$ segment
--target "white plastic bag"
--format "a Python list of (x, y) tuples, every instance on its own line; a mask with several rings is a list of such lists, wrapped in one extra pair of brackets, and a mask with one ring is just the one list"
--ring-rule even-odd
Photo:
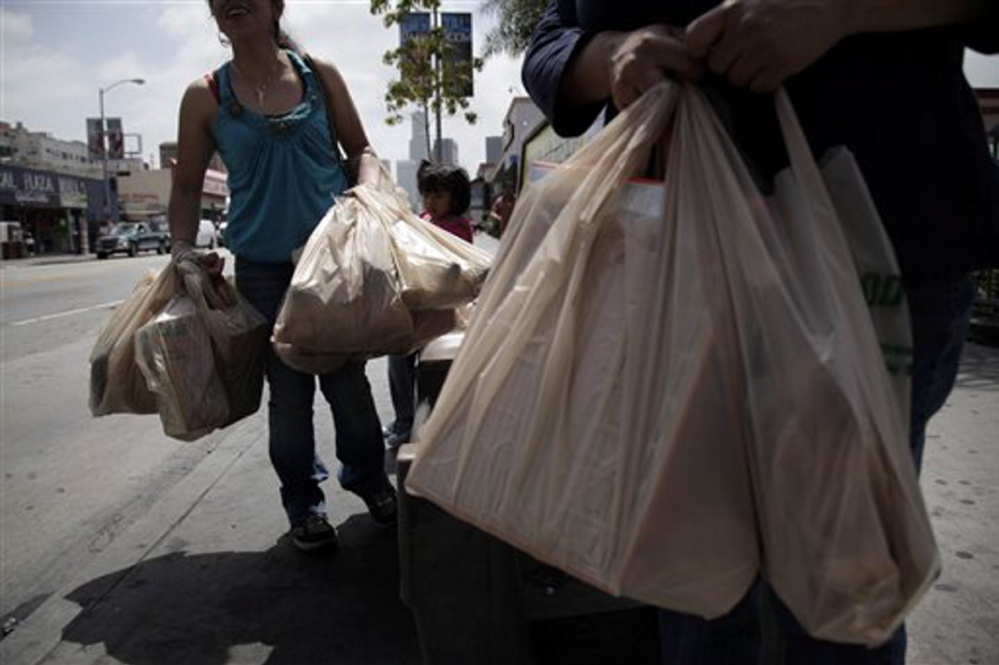
[(183, 276), (181, 289), (161, 312), (135, 333), (136, 361), (146, 380), (148, 388), (156, 397), (157, 408), (166, 435), (190, 442), (258, 411), (262, 391), (264, 353), (266, 349), (268, 329), (265, 319), (225, 280), (190, 273)]
[(401, 201), (388, 175), (384, 174), (380, 185), (360, 185), (351, 190), (352, 195), (339, 198), (311, 235), (300, 258), (274, 328), (273, 342), (276, 352), (289, 365), (305, 372), (324, 373), (336, 370), (350, 358), (368, 358), (386, 354), (406, 355), (453, 327), (454, 312), (443, 312), (470, 302), (478, 294), (492, 258), (487, 253), (419, 218)]
[[(865, 261), (861, 252), (852, 257), (845, 228), (861, 219), (860, 199), (866, 192), (854, 164), (854, 204), (838, 188), (839, 209), (853, 214), (841, 219), (784, 92), (775, 99), (792, 167), (778, 177), (770, 215), (755, 215), (756, 227), (739, 224), (732, 246), (759, 245), (765, 260), (742, 258), (745, 289), (733, 283), (733, 304), (746, 358), (754, 485), (764, 551), (763, 575), (811, 635), (829, 640), (877, 645), (888, 639), (939, 572), (939, 559), (908, 444), (908, 376), (889, 374), (857, 270)], [(879, 316), (883, 335), (894, 335), (904, 350), (910, 334), (905, 317), (897, 315), (904, 302), (892, 297), (886, 316)], [(868, 227), (869, 240), (864, 246), (872, 256), (891, 252), (879, 224)], [(841, 163), (828, 177), (845, 176), (847, 164)]]
[(625, 180), (647, 157), (647, 149), (667, 121), (675, 88), (650, 91), (572, 158), (522, 196), (464, 343), (420, 440), (406, 488), (546, 561), (615, 593), (712, 618), (737, 602), (760, 571), (810, 632), (825, 639), (875, 644), (887, 639), (939, 569), (936, 550), (907, 447), (905, 411), (888, 375), (842, 227), (785, 99), (781, 108), (785, 137), (794, 160), (793, 187), (781, 186), (772, 201), (760, 197), (736, 149), (697, 88), (683, 84), (671, 134), (662, 218), (634, 217)]
[(156, 397), (150, 392), (135, 359), (135, 332), (165, 308), (178, 289), (178, 281), (173, 269), (165, 269), (157, 274), (149, 273), (140, 279), (129, 296), (117, 307), (100, 332), (90, 355), (91, 366), (89, 396), (89, 406), (94, 417), (117, 413), (157, 413)]
[(625, 183), (646, 162), (648, 150), (671, 115), (678, 88), (660, 88), (626, 111), (566, 163), (521, 195), (464, 341), (420, 439), (406, 488), (522, 549), (610, 592), (711, 617), (723, 614), (742, 598), (760, 568), (740, 410), (739, 379), (726, 293), (719, 279), (714, 232), (692, 221), (684, 224), (662, 213), (676, 208), (672, 193), (658, 185)]

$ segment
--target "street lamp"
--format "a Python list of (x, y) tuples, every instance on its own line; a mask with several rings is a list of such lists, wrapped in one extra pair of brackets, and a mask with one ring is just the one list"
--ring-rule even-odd
[(104, 111), (104, 94), (116, 87), (126, 83), (130, 83), (138, 85), (143, 85), (146, 81), (141, 78), (133, 78), (118, 81), (104, 88), (99, 89), (100, 120), (102, 167), (104, 190), (104, 216), (106, 221), (110, 218), (111, 208), (111, 195), (110, 180), (108, 174), (108, 146), (106, 140), (105, 112)]

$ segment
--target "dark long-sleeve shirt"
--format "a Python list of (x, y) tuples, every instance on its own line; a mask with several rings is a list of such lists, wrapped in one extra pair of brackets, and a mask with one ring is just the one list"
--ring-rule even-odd
[[(854, 153), (874, 198), (907, 280), (917, 281), (947, 272), (999, 266), (999, 169), (988, 153), (980, 110), (962, 71), (965, 44), (986, 52), (999, 50), (999, 12), (975, 25), (904, 32), (857, 35), (844, 39), (810, 67), (785, 83), (815, 155), (820, 156), (830, 147), (844, 144)], [(590, 37), (603, 30), (630, 30), (656, 22), (683, 26), (716, 4), (714, 0), (552, 0), (534, 35), (523, 65), (523, 84), (561, 136), (579, 135), (595, 120), (608, 102), (577, 109), (559, 104), (558, 89), (567, 66)], [(759, 171), (770, 175), (787, 164), (770, 96), (755, 95), (711, 79), (705, 83), (724, 99), (733, 138)]]

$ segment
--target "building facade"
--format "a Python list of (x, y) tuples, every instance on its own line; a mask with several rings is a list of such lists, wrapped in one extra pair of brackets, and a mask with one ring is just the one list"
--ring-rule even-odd
[(91, 245), (96, 235), (96, 224), (91, 223), (101, 218), (104, 196), (103, 182), (98, 178), (84, 177), (51, 171), (4, 164), (0, 166), (0, 214), (3, 222), (18, 222), (26, 239), (30, 239), (30, 248), (37, 254), (85, 252)]
[[(173, 166), (176, 162), (172, 162), (168, 168), (147, 170), (119, 176), (118, 195), (122, 212), (122, 218), (127, 221), (154, 221), (165, 222), (166, 218), (173, 178)], [(200, 217), (215, 222), (225, 221), (229, 192), (226, 173), (208, 169), (203, 182)]]

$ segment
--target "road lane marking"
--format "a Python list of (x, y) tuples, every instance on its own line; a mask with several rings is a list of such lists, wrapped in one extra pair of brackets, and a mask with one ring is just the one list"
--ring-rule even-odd
[(23, 326), (64, 317), (101, 309), (111, 309), (121, 304), (124, 300), (119, 300), (102, 304), (84, 308), (80, 308), (36, 317), (15, 322), (10, 323), (11, 326)]

